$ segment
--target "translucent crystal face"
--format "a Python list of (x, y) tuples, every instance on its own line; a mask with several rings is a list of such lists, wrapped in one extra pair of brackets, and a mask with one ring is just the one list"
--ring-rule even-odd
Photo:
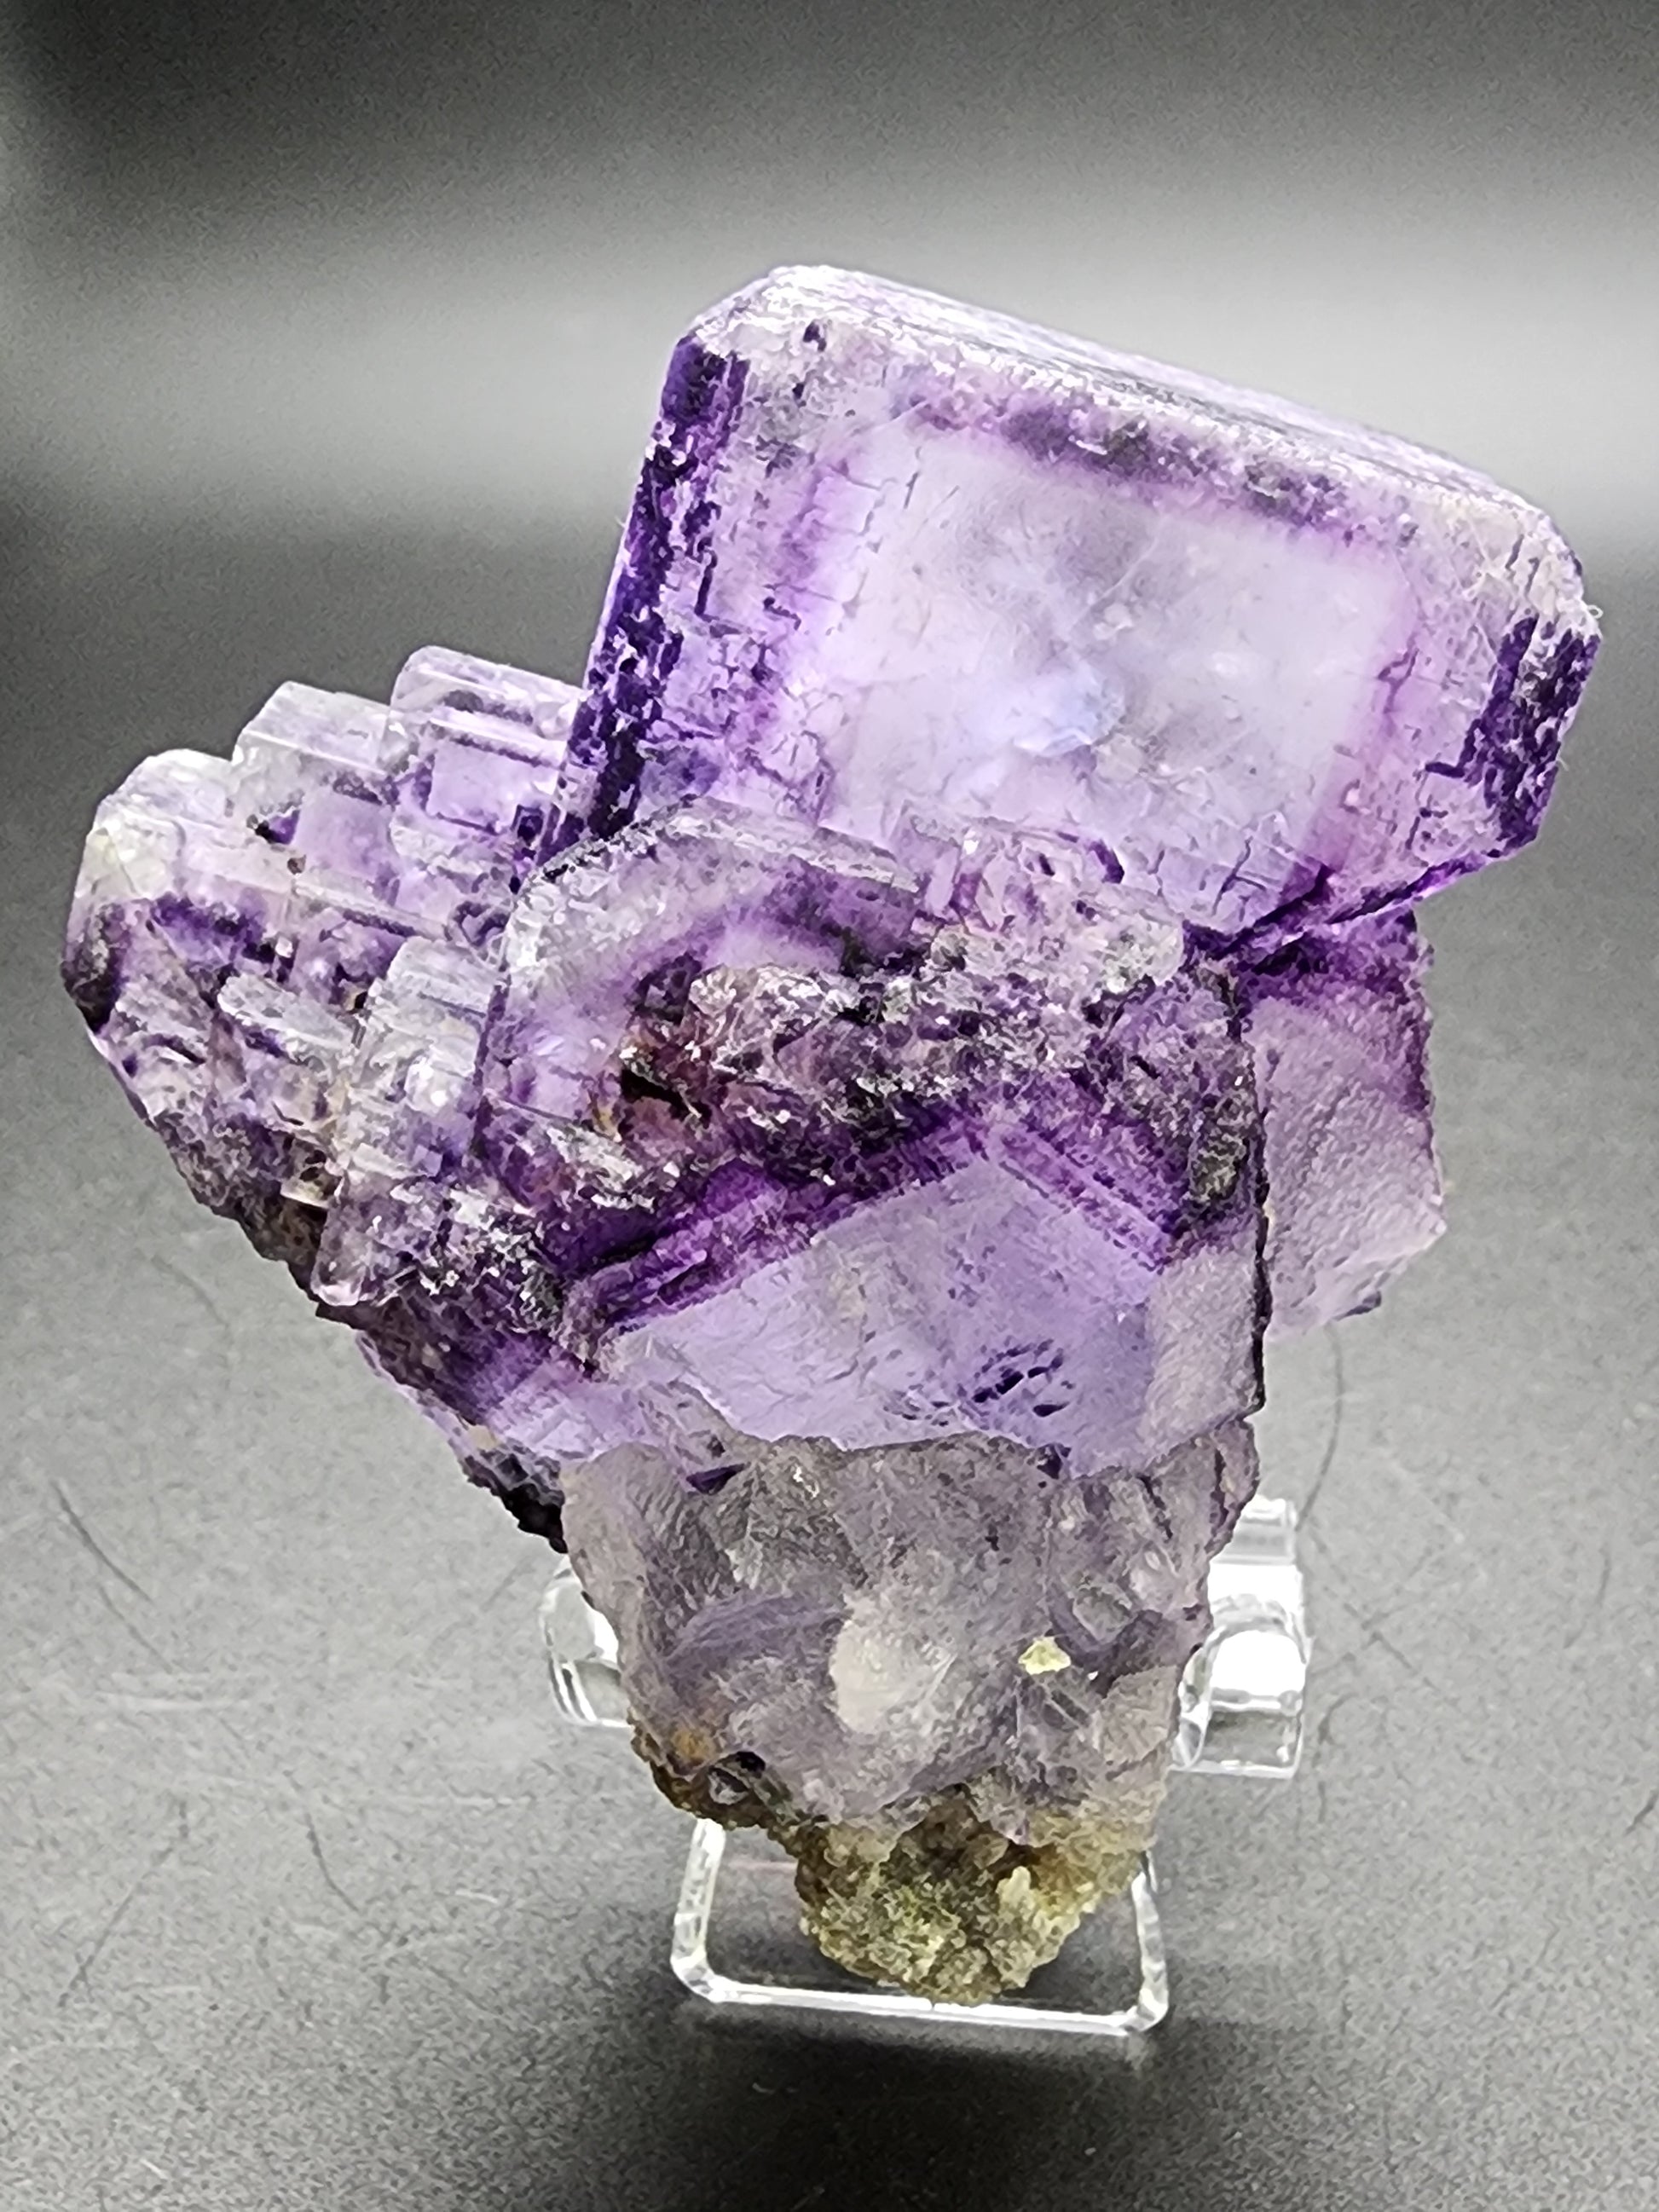
[[(1330, 732), (1361, 726), (1375, 673), (1407, 627), (1399, 571), (1376, 554), (1364, 559), (1257, 514), (1188, 512), (1173, 531), (1167, 513), (1079, 460), (1035, 457), (1001, 437), (902, 423), (836, 459), (836, 471), (879, 471), (886, 503), (819, 546), (799, 624), (772, 655), (777, 684), (800, 708), (772, 725), (757, 768), (787, 775), (788, 756), (810, 750), (822, 819), (896, 848), (923, 842), (934, 824), (989, 818), (1104, 840), (1126, 875), (1184, 915), (1236, 929), (1302, 886), (1303, 857), (1342, 798)], [(732, 618), (718, 586), (709, 599), (711, 618)]]
[(1593, 633), (1571, 553), (1535, 510), (1437, 457), (1273, 403), (839, 271), (784, 271), (710, 313), (682, 347), (594, 659), (599, 696), (586, 716), (618, 793), (711, 791), (841, 828), (914, 859), (987, 819), (1103, 843), (1133, 892), (1229, 939), (1293, 906), (1297, 927), (1401, 901), (1524, 842), (1547, 797), (1555, 738), (1583, 680)]
[(1364, 1305), (1439, 1227), (1413, 897), (1531, 836), (1595, 640), (1571, 557), (1541, 515), (1447, 462), (1221, 387), (840, 273), (793, 271), (714, 310), (677, 354), (585, 689), (432, 648), (406, 664), (387, 706), (284, 684), (224, 761), (175, 752), (142, 765), (98, 813), (74, 902), (64, 974), (105, 1056), (196, 1189), (344, 1322), (528, 1528), (568, 1542), (589, 1595), (614, 1621), (641, 1747), (678, 1802), (773, 1830), (797, 1856), (810, 1922), (835, 1956), (927, 1993), (980, 1997), (1020, 1978), (1131, 1866), (1152, 1829), (1182, 1666), (1205, 1632), (1204, 1570), (1250, 1491), (1263, 1332), (1311, 1327)]

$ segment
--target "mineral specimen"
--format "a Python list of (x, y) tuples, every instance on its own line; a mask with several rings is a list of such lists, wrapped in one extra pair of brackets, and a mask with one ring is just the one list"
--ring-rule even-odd
[(343, 1321), (527, 1528), (568, 1546), (590, 1596), (616, 1626), (639, 1747), (675, 1802), (729, 1823), (763, 1824), (795, 1854), (807, 1923), (831, 1957), (924, 1994), (973, 2002), (1020, 1982), (1133, 1867), (1155, 1820), (1182, 1668), (1206, 1632), (1205, 1571), (1253, 1486), (1262, 1339), (1363, 1308), (1439, 1228), (1414, 900), (1532, 837), (1595, 645), (1574, 560), (1542, 515), (1474, 475), (1393, 441), (857, 276), (791, 270), (714, 310), (676, 352), (584, 689), (435, 649), (408, 662), (386, 707), (287, 684), (222, 760), (176, 752), (143, 764), (98, 812), (71, 915), (65, 976), (100, 1048), (194, 1188)]

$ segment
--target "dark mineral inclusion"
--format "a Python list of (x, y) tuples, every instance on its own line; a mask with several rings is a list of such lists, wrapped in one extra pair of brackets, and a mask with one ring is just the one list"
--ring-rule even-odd
[(1533, 836), (1596, 640), (1575, 560), (1543, 515), (1473, 473), (1392, 440), (862, 276), (787, 270), (712, 310), (676, 350), (584, 686), (425, 649), (380, 704), (287, 684), (222, 759), (176, 751), (143, 763), (98, 812), (74, 902), (65, 975), (100, 1049), (201, 1200), (240, 1223), (423, 1409), (527, 1529), (568, 1546), (588, 1595), (616, 1626), (639, 1748), (678, 1804), (774, 1832), (797, 1857), (807, 1924), (831, 1957), (928, 1996), (975, 2002), (1020, 1982), (1134, 1866), (1161, 1796), (1180, 1673), (1206, 1630), (1206, 1568), (1253, 1487), (1263, 1338), (1362, 1309), (1439, 1227), (1414, 902)]

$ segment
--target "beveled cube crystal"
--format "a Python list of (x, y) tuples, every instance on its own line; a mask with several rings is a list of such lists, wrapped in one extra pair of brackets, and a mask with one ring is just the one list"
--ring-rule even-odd
[(1548, 794), (1560, 732), (1586, 673), (1595, 634), (1573, 556), (1542, 514), (1474, 472), (1399, 441), (863, 276), (786, 269), (710, 311), (678, 350), (590, 671), (595, 688), (576, 738), (601, 775), (600, 821), (703, 793), (809, 819), (882, 846), (921, 868), (976, 823), (1003, 822), (1104, 848), (1126, 888), (1218, 939), (1358, 914), (1413, 897), (1528, 841)]

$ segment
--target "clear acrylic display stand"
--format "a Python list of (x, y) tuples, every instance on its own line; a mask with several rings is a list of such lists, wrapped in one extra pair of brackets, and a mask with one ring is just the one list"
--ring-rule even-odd
[[(696, 1821), (675, 1915), (671, 1962), (681, 1983), (714, 2004), (806, 2009), (875, 2020), (920, 2020), (952, 2027), (1014, 2029), (1123, 2039), (1154, 2027), (1169, 2011), (1169, 1983), (1153, 1866), (1148, 1856), (1125, 1896), (1100, 1908), (1022, 1992), (975, 2006), (937, 2003), (860, 1980), (825, 1960), (799, 1928), (790, 1858), (757, 1831), (733, 1831)], [(1208, 1583), (1213, 1626), (1183, 1676), (1172, 1764), (1176, 1774), (1288, 1780), (1298, 1767), (1310, 1650), (1292, 1505), (1260, 1498), (1244, 1508), (1232, 1539), (1212, 1562)], [(568, 1563), (562, 1561), (542, 1601), (541, 1617), (556, 1702), (566, 1721), (581, 1727), (627, 1730), (629, 1723), (610, 1625), (586, 1603)]]

